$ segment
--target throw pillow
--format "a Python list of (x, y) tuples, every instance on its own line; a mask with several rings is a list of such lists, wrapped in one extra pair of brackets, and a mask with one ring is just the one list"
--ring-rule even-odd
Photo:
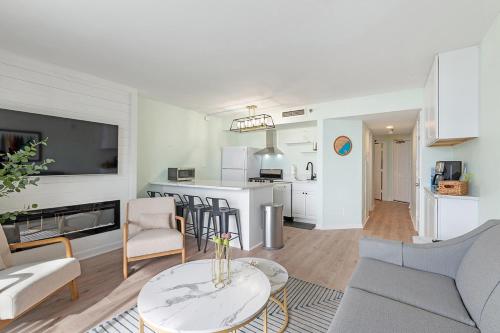
[(149, 214), (144, 213), (140, 215), (139, 220), (139, 224), (141, 228), (146, 229), (160, 229), (171, 228), (170, 223), (170, 221), (171, 213)]

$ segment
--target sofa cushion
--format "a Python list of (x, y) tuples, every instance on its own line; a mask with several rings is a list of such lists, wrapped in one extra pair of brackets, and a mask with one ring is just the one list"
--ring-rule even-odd
[(359, 262), (357, 268), (352, 277), (349, 286), (360, 289), (411, 305), (460, 322), (471, 326), (475, 326), (475, 324), (468, 314), (463, 304), (453, 279), (442, 275), (416, 270), (395, 265), (372, 259), (362, 258)]
[(492, 293), (488, 299), (486, 303), (482, 313), (480, 322), (477, 324), (480, 328), (482, 333), (498, 333), (500, 326), (500, 283)]
[(433, 332), (446, 333), (480, 333), (476, 328), (459, 322), (421, 309), (416, 307), (365, 291), (358, 289), (349, 287), (343, 297), (339, 308), (329, 329), (328, 333), (348, 333), (359, 332), (382, 333), (394, 333), (398, 332), (412, 333)]
[(39, 302), (80, 275), (80, 266), (78, 260), (74, 258), (62, 258), (43, 262), (39, 262), (10, 267), (0, 272), (0, 320), (12, 319)]
[(183, 245), (183, 236), (177, 229), (151, 229), (147, 230), (142, 230), (127, 241), (127, 258), (164, 252), (173, 250), (182, 249)]
[[(464, 303), (472, 318), (478, 323), (481, 321), (481, 315), (487, 301), (495, 288), (500, 282), (500, 225), (492, 228), (482, 234), (474, 243), (464, 257), (457, 272), (456, 283)], [(477, 326), (481, 329), (481, 325)]]

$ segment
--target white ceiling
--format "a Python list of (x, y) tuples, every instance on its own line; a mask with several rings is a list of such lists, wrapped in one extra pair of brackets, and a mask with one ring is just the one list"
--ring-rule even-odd
[(352, 117), (350, 119), (359, 119), (363, 120), (367, 127), (371, 129), (372, 132), (375, 136), (386, 135), (390, 134), (386, 126), (394, 126), (394, 134), (399, 135), (404, 135), (411, 134), (416, 122), (418, 114), (420, 110), (405, 110), (403, 111), (389, 112)]
[(472, 45), (480, 41), (500, 9), (500, 0), (333, 0), (329, 1), (281, 0), (266, 1), (244, 0), (135, 0), (47, 0), (41, 1), (19, 0), (1, 0), (0, 5), (0, 47), (24, 55), (96, 75), (138, 88), (143, 94), (183, 107), (206, 112), (214, 112), (250, 103), (292, 106), (410, 88), (422, 87), (434, 53)]

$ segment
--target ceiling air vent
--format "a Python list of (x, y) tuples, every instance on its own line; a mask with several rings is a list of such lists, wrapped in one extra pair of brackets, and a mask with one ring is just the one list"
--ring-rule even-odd
[(305, 114), (305, 110), (303, 109), (299, 109), (301, 110), (297, 110), (282, 112), (282, 117), (284, 118), (288, 117), (301, 116)]

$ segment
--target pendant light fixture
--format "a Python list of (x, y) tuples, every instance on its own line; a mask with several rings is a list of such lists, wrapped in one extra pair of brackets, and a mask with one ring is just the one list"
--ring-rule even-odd
[(250, 105), (246, 107), (249, 113), (249, 116), (240, 118), (234, 119), (231, 124), (230, 131), (237, 132), (248, 132), (252, 131), (274, 129), (275, 127), (274, 121), (271, 116), (267, 114), (260, 114), (256, 115), (255, 111), (257, 107), (256, 105)]

